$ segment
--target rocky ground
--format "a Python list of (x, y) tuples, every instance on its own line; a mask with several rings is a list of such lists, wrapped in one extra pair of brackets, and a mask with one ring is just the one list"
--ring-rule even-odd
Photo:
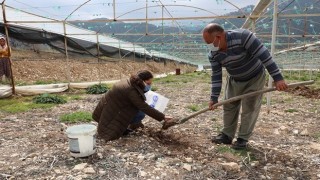
[[(246, 151), (236, 151), (225, 145), (216, 145), (210, 142), (211, 137), (217, 135), (222, 126), (222, 108), (202, 114), (181, 125), (173, 127), (165, 131), (161, 131), (161, 124), (149, 118), (144, 121), (146, 127), (126, 137), (110, 142), (97, 141), (97, 153), (87, 158), (74, 158), (69, 155), (68, 146), (68, 140), (64, 130), (72, 124), (64, 124), (59, 121), (59, 115), (76, 111), (92, 111), (102, 95), (81, 95), (82, 99), (71, 101), (48, 110), (35, 110), (24, 113), (13, 114), (1, 113), (0, 128), (0, 179), (103, 179), (247, 179), (282, 179), (286, 180), (301, 179), (320, 179), (320, 99), (310, 98), (287, 92), (274, 92), (270, 113), (268, 113), (265, 101), (250, 143), (250, 148)], [(210, 92), (210, 75), (203, 73), (165, 78), (155, 81), (153, 85), (159, 93), (169, 98), (170, 102), (165, 113), (174, 117), (183, 117), (201, 108), (206, 107)]]

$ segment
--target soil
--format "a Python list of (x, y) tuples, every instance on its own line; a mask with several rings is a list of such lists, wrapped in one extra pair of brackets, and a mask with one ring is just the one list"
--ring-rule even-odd
[(320, 89), (316, 89), (310, 88), (306, 86), (299, 86), (293, 89), (290, 89), (289, 92), (294, 94), (297, 95), (303, 96), (309, 98), (320, 99)]
[(102, 80), (115, 80), (130, 76), (140, 70), (146, 69), (156, 74), (159, 74), (173, 72), (178, 68), (183, 72), (193, 72), (196, 68), (191, 66), (172, 62), (166, 62), (168, 63), (150, 61), (144, 62), (136, 62), (132, 60), (131, 61), (123, 59), (122, 61), (114, 62), (102, 60), (98, 64), (98, 60), (90, 57), (79, 57), (71, 56), (67, 64), (65, 57), (61, 54), (41, 52), (37, 53), (29, 51), (23, 51), (14, 51), (12, 59), (13, 65), (12, 63), (14, 77), (16, 84), (21, 85), (27, 84), (42, 83), (64, 82), (68, 82), (68, 76), (70, 75), (71, 82), (86, 82)]
[[(135, 132), (130, 135), (111, 142), (105, 142), (101, 139), (97, 139), (97, 153), (87, 158), (74, 158), (70, 156), (68, 149), (68, 140), (65, 132), (66, 128), (73, 125), (59, 122), (60, 115), (77, 111), (93, 111), (102, 95), (80, 95), (84, 99), (71, 101), (66, 104), (59, 105), (49, 110), (40, 109), (16, 114), (1, 113), (0, 128), (0, 179), (109, 179), (249, 179), (320, 179), (320, 99), (316, 99), (285, 92), (274, 92), (270, 112), (268, 114), (267, 105), (263, 105), (254, 133), (249, 142), (249, 151), (233, 151), (230, 146), (213, 144), (210, 139), (218, 134), (222, 126), (222, 120), (223, 112), (221, 107), (215, 110), (200, 115), (180, 125), (172, 127), (167, 130), (161, 130), (162, 124), (148, 117), (143, 121), (146, 127)], [(176, 81), (170, 82), (154, 82), (157, 92), (171, 99), (165, 113), (179, 119), (193, 112), (187, 107), (192, 104), (202, 106), (207, 103), (210, 92), (210, 77), (205, 79), (201, 78), (187, 82)], [(83, 162), (84, 167), (75, 170), (75, 167)]]

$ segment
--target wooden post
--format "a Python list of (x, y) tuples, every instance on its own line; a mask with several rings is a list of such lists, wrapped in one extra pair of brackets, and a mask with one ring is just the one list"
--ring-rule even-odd
[(71, 74), (70, 69), (69, 58), (68, 53), (67, 40), (66, 25), (66, 24), (65, 20), (63, 24), (64, 32), (64, 38), (65, 52), (67, 67), (66, 69), (67, 73), (68, 85), (70, 85), (71, 79)]
[(11, 58), (11, 49), (9, 41), (9, 39), (8, 26), (6, 18), (5, 7), (4, 2), (5, 2), (4, 0), (2, 4), (3, 18), (5, 31), (6, 37), (6, 41), (8, 49), (9, 59), (9, 64), (11, 77), (12, 93), (14, 95), (16, 94), (15, 89), (15, 83), (13, 74)]

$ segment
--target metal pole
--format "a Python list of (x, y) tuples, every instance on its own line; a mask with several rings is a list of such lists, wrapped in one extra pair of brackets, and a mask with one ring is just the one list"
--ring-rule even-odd
[(252, 23), (252, 32), (255, 33), (256, 31), (256, 27), (255, 29), (256, 25), (256, 19), (251, 19)]
[(121, 66), (120, 67), (121, 63), (121, 48), (120, 50), (121, 46), (121, 43), (119, 39), (119, 62), (120, 72), (119, 70), (120, 74), (120, 79), (122, 79)]
[(67, 69), (67, 73), (68, 85), (70, 85), (71, 79), (69, 59), (68, 53), (67, 40), (66, 26), (66, 22), (64, 21), (63, 25), (64, 31), (64, 37), (65, 53), (67, 66), (66, 71)]
[(6, 41), (8, 49), (9, 59), (9, 64), (11, 77), (12, 93), (14, 96), (16, 92), (15, 91), (15, 85), (13, 73), (12, 68), (11, 57), (10, 59), (11, 55), (11, 49), (9, 41), (9, 39), (8, 26), (6, 18), (5, 7), (4, 2), (5, 2), (4, 0), (2, 4), (3, 18), (5, 31), (6, 37)]
[(146, 36), (148, 33), (148, 0), (146, 0)]
[(113, 18), (115, 22), (116, 20), (116, 14), (115, 10), (116, 12), (116, 7), (115, 0), (113, 0), (113, 14), (114, 18)]
[(99, 37), (98, 33), (96, 34), (97, 40), (97, 53), (98, 67), (99, 84), (101, 84), (101, 77), (100, 62), (100, 49), (99, 45), (100, 47), (99, 42)]
[(147, 61), (145, 49), (144, 50), (145, 62), (146, 65)]
[(135, 44), (133, 42), (134, 53), (133, 51), (134, 54), (134, 58), (133, 56), (134, 63), (135, 61)]
[[(275, 57), (274, 56), (275, 52), (275, 46), (277, 25), (278, 16), (277, 18), (278, 8), (278, 0), (274, 0), (273, 19), (272, 37), (271, 46), (271, 56)], [(268, 93), (267, 96), (267, 111), (269, 114), (271, 107), (270, 109), (271, 99), (271, 93)], [(272, 83), (273, 81), (271, 76), (269, 75), (268, 87), (270, 88), (272, 87)]]
[(164, 18), (163, 20), (164, 16), (164, 7), (162, 4), (162, 34), (164, 38)]

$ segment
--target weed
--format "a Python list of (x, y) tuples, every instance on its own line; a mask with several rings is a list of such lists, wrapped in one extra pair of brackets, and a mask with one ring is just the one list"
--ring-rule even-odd
[(188, 105), (187, 108), (194, 112), (201, 110), (200, 109), (199, 105), (195, 104), (191, 104), (193, 105)]
[(235, 150), (229, 147), (230, 146), (221, 145), (219, 146), (218, 146), (216, 151), (220, 153), (229, 153), (233, 154), (237, 156), (246, 157), (250, 157), (248, 158), (252, 161), (255, 161), (256, 159), (256, 158), (250, 151), (245, 149), (241, 150)]
[(92, 121), (92, 113), (88, 112), (78, 111), (80, 112), (68, 113), (70, 114), (65, 114), (61, 116), (60, 117), (61, 122), (75, 123), (80, 122), (88, 122)]
[(294, 112), (298, 112), (298, 110), (294, 109), (288, 109), (284, 111), (286, 112), (293, 113)]
[(41, 94), (43, 95), (39, 95), (33, 98), (33, 102), (37, 104), (63, 104), (67, 102), (66, 100), (61, 97), (57, 95), (47, 94)]
[(86, 89), (87, 94), (101, 94), (105, 93), (110, 89), (106, 86), (108, 85), (102, 84), (99, 84), (91, 86)]

